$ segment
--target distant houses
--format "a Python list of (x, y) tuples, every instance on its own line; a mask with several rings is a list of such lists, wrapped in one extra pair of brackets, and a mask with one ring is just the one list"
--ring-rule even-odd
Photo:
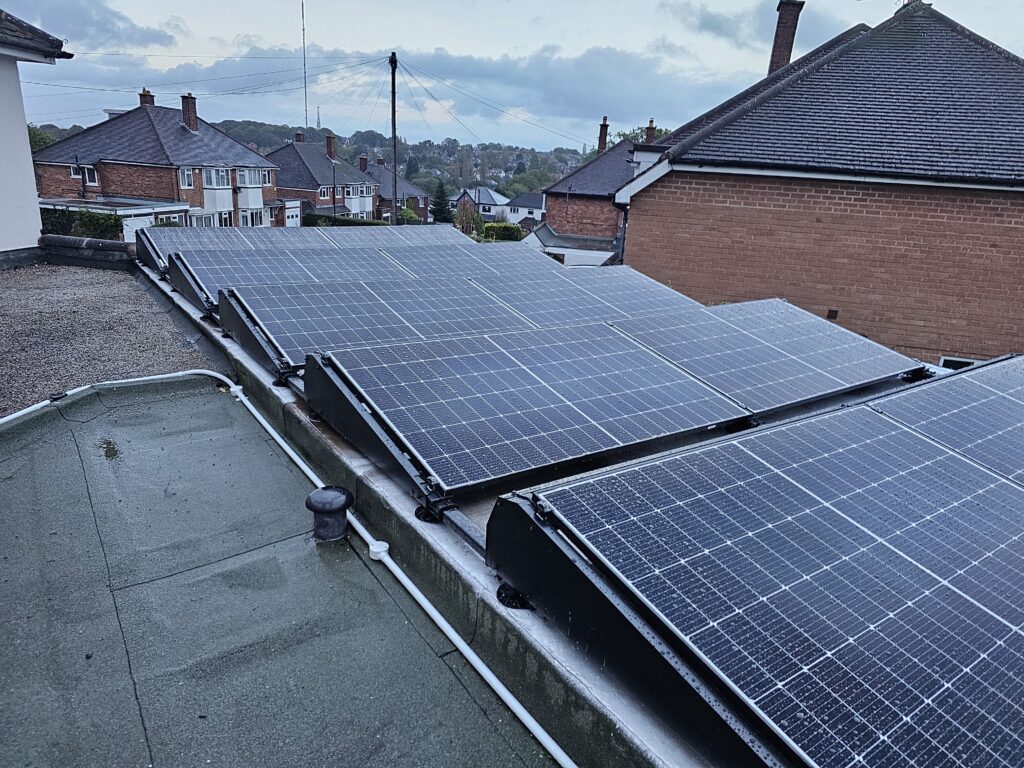
[(70, 59), (72, 54), (63, 50), (62, 41), (0, 9), (0, 143), (3, 147), (4, 184), (0, 186), (0, 253), (32, 248), (36, 245), (41, 232), (41, 221), (19, 74), (18, 62), (28, 62), (54, 64), (57, 59)]
[[(392, 190), (394, 178), (391, 168), (382, 157), (378, 157), (374, 163), (369, 163), (366, 155), (359, 157), (359, 169), (372, 178), (378, 186), (378, 204), (375, 217), (381, 220), (390, 220), (392, 201), (394, 197)], [(397, 204), (400, 211), (406, 208), (413, 211), (422, 224), (431, 221), (429, 193), (406, 179), (399, 173), (397, 177), (398, 185), (398, 193)]]
[(136, 229), (157, 224), (210, 227), (264, 227), (287, 224), (286, 202), (277, 198), (277, 165), (198, 117), (196, 98), (190, 94), (182, 95), (180, 109), (156, 106), (153, 94), (144, 89), (139, 95), (140, 105), (129, 111), (112, 113), (108, 119), (37, 151), (33, 156), (40, 207), (115, 214), (122, 219), (125, 240), (133, 240)]
[(515, 224), (519, 224), (527, 234), (533, 231), (545, 218), (546, 214), (544, 196), (543, 192), (524, 192), (511, 199), (508, 204), (508, 221)]
[(508, 220), (510, 199), (490, 188), (485, 186), (478, 186), (470, 188), (465, 188), (449, 198), (450, 209), (454, 211), (463, 206), (468, 207), (481, 215), (482, 219), (486, 222), (491, 222), (497, 220)]

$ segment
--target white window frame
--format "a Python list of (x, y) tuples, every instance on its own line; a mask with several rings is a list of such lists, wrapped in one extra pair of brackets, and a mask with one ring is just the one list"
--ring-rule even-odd
[(178, 213), (174, 214), (160, 214), (156, 216), (156, 223), (173, 222), (183, 225), (185, 224), (185, 218), (186, 214), (182, 213)]
[(519, 210), (518, 207), (512, 207), (510, 210), (511, 213), (516, 214), (520, 211)]
[(257, 188), (263, 185), (261, 175), (258, 169), (247, 169), (241, 168), (236, 170), (236, 174), (239, 187), (252, 188)]
[(485, 205), (483, 206), (482, 207), (482, 212), (485, 213), (491, 213), (492, 207), (489, 205)]
[(72, 179), (73, 178), (80, 179), (82, 175), (80, 166), (73, 165), (69, 167), (71, 168), (70, 173)]
[(222, 211), (217, 213), (216, 218), (216, 227), (233, 227), (233, 211)]
[(260, 227), (265, 226), (264, 209), (240, 209), (240, 227)]
[(528, 208), (527, 215), (530, 216), (534, 216), (534, 209), (530, 208), (529, 210)]
[(180, 167), (178, 172), (179, 176), (179, 187), (182, 189), (193, 189), (194, 185), (193, 168)]
[(98, 176), (94, 167), (90, 166), (84, 166), (84, 173), (87, 186), (99, 186)]
[(231, 188), (230, 168), (203, 168), (203, 180), (205, 188), (214, 189), (220, 189)]
[(211, 214), (190, 215), (190, 226), (195, 227), (211, 227), (215, 226), (214, 221), (214, 216)]
[(354, 196), (353, 191), (353, 187), (350, 185), (344, 187), (344, 195), (346, 198), (350, 198)]
[(331, 199), (330, 193), (331, 187), (329, 186), (322, 186), (319, 188), (318, 195), (320, 200), (327, 200)]
[(261, 177), (261, 182), (262, 186), (273, 186), (273, 178), (272, 169), (261, 169), (260, 173)]

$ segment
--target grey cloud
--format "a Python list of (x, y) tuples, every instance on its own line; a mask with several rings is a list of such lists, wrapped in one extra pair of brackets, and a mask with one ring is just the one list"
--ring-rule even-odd
[[(777, 20), (777, 4), (771, 0), (760, 0), (756, 8), (752, 10), (731, 12), (719, 10), (705, 0), (661, 0), (659, 8), (695, 31), (728, 40), (743, 48), (764, 47), (771, 44)], [(809, 4), (801, 14), (798, 41), (808, 41), (807, 47), (812, 48), (843, 31), (845, 26), (839, 19)]]
[(70, 41), (72, 52), (74, 45), (85, 45), (107, 49), (120, 46), (129, 46), (133, 48), (174, 45), (176, 37), (167, 30), (139, 25), (123, 13), (109, 6), (106, 0), (8, 0), (4, 8), (16, 16), (38, 26), (53, 35)]

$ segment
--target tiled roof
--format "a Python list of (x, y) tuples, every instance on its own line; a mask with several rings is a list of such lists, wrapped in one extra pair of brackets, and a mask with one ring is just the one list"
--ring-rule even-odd
[(544, 198), (542, 192), (524, 192), (513, 198), (509, 203), (510, 207), (515, 207), (531, 209), (540, 209), (544, 207)]
[(374, 180), (346, 161), (340, 158), (333, 162), (327, 157), (325, 145), (302, 142), (288, 144), (267, 154), (267, 159), (277, 164), (280, 169), (278, 173), (278, 187), (297, 189), (316, 189), (321, 186), (339, 184), (374, 184)]
[(50, 58), (58, 58), (67, 59), (72, 58), (73, 54), (63, 51), (63, 41), (27, 23), (0, 8), (0, 46), (23, 50)]
[(509, 204), (509, 199), (503, 195), (485, 186), (479, 186), (472, 188), (464, 189), (449, 198), (450, 202), (455, 202), (465, 195), (475, 202), (481, 205), (501, 206)]
[(692, 133), (668, 153), (676, 164), (722, 165), (944, 180), (1024, 184), (1024, 61), (975, 34), (919, 1), (898, 12), (891, 20), (851, 39), (769, 85), (751, 100)]
[[(392, 192), (392, 172), (390, 167), (384, 165), (370, 164), (365, 173), (376, 181), (380, 186), (379, 196), (386, 201), (393, 199)], [(428, 193), (399, 174), (398, 178), (399, 200), (404, 200), (413, 197), (429, 197)]]
[(102, 160), (168, 166), (220, 166), (273, 168), (273, 163), (203, 120), (199, 119), (199, 132), (193, 133), (182, 124), (180, 110), (154, 106), (140, 106), (57, 142), (34, 153), (34, 160), (40, 162), (69, 164), (78, 163), (90, 165)]
[(621, 187), (633, 178), (635, 169), (631, 164), (631, 153), (635, 143), (629, 140), (623, 140), (554, 183), (544, 191), (548, 194), (569, 194), (589, 196), (611, 197)]

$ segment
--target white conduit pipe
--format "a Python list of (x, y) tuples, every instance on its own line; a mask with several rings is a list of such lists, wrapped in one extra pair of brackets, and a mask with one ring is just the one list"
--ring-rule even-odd
[[(373, 537), (352, 513), (347, 514), (348, 522), (363, 540), (369, 549), (371, 559), (381, 562), (403, 586), (476, 671), (552, 757), (561, 768), (577, 768), (575, 763), (456, 631), (438, 610), (388, 554), (388, 544)], [(196, 376), (211, 377), (223, 383), (246, 408), (285, 453), (316, 487), (323, 488), (324, 483), (308, 464), (302, 459), (244, 395), (242, 387), (218, 372), (201, 369), (196, 369), (174, 373), (103, 383), (107, 385), (130, 384), (173, 380)], [(54, 401), (48, 400), (0, 419), (0, 425), (45, 407)], [(68, 391), (68, 395), (91, 389), (90, 385)]]

